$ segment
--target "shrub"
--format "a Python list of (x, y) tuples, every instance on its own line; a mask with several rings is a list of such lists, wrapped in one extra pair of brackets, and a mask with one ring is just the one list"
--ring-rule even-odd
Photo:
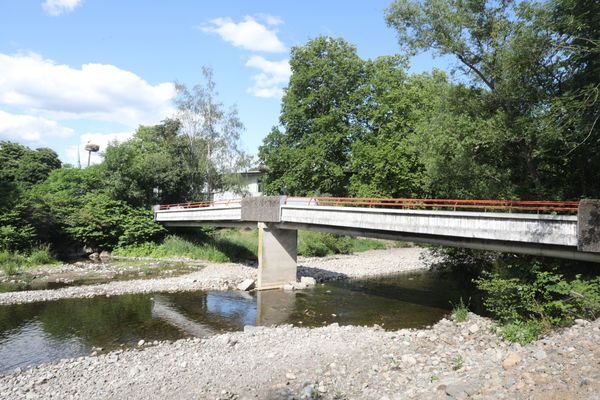
[(453, 306), (452, 314), (454, 318), (457, 322), (463, 322), (467, 320), (469, 311), (468, 306), (464, 304), (462, 297), (461, 296), (459, 304)]
[(58, 261), (51, 255), (50, 249), (48, 245), (43, 246), (39, 246), (32, 250), (28, 258), (28, 263), (31, 265), (40, 265), (53, 264)]
[(320, 257), (332, 254), (348, 254), (352, 252), (353, 248), (353, 242), (359, 241), (346, 236), (344, 236), (326, 233), (312, 232), (302, 232), (300, 236), (298, 251), (299, 255), (308, 256)]
[(538, 271), (533, 272), (534, 280), (528, 280), (524, 278), (505, 278), (497, 274), (485, 274), (480, 278), (475, 280), (477, 287), (485, 293), (484, 305), (496, 318), (503, 322), (523, 321), (533, 319), (538, 319), (549, 325), (565, 325), (571, 322), (577, 317), (595, 319), (600, 313), (600, 277), (585, 280), (579, 275), (569, 281), (561, 274), (549, 271)]
[(330, 250), (327, 246), (323, 241), (321, 235), (323, 235), (313, 232), (307, 232), (300, 237), (298, 249), (298, 254), (301, 255), (311, 257), (321, 257), (325, 256), (329, 254)]
[(0, 251), (0, 264), (6, 276), (10, 276), (15, 275), (22, 266), (24, 265), (25, 261), (24, 257), (18, 254), (14, 253), (10, 253), (7, 251)]
[(545, 330), (544, 324), (540, 321), (536, 320), (528, 320), (524, 321), (518, 320), (513, 322), (507, 323), (502, 326), (499, 331), (499, 335), (507, 341), (514, 342), (524, 345), (537, 339), (541, 333)]
[(68, 222), (68, 233), (85, 245), (96, 250), (104, 249), (110, 250), (117, 246), (126, 246), (140, 244), (157, 238), (164, 232), (164, 228), (153, 221), (152, 211), (133, 208), (121, 201), (113, 200), (106, 194), (91, 193), (82, 197), (83, 206), (74, 211)]

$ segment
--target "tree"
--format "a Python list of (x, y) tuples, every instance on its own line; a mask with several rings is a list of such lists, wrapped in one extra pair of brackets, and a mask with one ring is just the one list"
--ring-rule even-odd
[(107, 186), (112, 198), (124, 201), (133, 206), (140, 207), (148, 207), (154, 204), (182, 202), (190, 196), (190, 171), (187, 167), (186, 160), (187, 145), (185, 139), (178, 134), (180, 126), (179, 121), (167, 119), (157, 126), (140, 126), (132, 138), (122, 143), (112, 143), (107, 147), (104, 157), (104, 163), (108, 177)]
[(496, 135), (488, 140), (502, 142), (503, 146), (488, 145), (497, 147), (497, 156), (509, 166), (512, 181), (518, 184), (521, 196), (525, 197), (550, 195), (544, 189), (542, 173), (543, 153), (538, 150), (546, 138), (541, 137), (534, 117), (535, 109), (541, 109), (546, 92), (540, 89), (539, 81), (548, 81), (547, 72), (539, 66), (539, 61), (547, 55), (550, 48), (549, 35), (541, 33), (531, 27), (524, 10), (525, 4), (512, 0), (497, 2), (482, 0), (467, 1), (451, 0), (427, 0), (420, 2), (409, 0), (396, 0), (387, 11), (387, 23), (397, 30), (401, 47), (411, 52), (430, 50), (455, 56), (459, 63), (458, 69), (477, 87), (481, 89), (479, 93), (481, 110), (487, 112), (487, 118), (496, 122)]
[(66, 231), (82, 244), (96, 251), (105, 250), (111, 250), (118, 245), (122, 246), (139, 244), (156, 239), (164, 232), (164, 228), (153, 221), (152, 211), (131, 207), (124, 202), (111, 199), (108, 195), (93, 193), (82, 197), (80, 206), (71, 210), (72, 214), (66, 222)]
[(82, 198), (87, 195), (94, 196), (107, 193), (106, 188), (107, 184), (106, 171), (103, 164), (99, 164), (83, 169), (68, 167), (53, 170), (45, 181), (34, 186), (22, 195), (20, 201), (26, 212), (24, 213), (26, 221), (34, 228), (37, 240), (43, 243), (49, 243), (57, 250), (67, 249), (76, 245), (72, 235), (65, 230), (74, 212), (82, 207)]
[(250, 158), (240, 147), (240, 135), (244, 127), (238, 116), (237, 110), (234, 105), (226, 111), (222, 103), (217, 101), (218, 94), (214, 80), (212, 69), (205, 67), (201, 70), (206, 84), (194, 86), (190, 91), (184, 84), (176, 83), (178, 95), (175, 101), (177, 108), (176, 118), (180, 124), (180, 134), (187, 140), (186, 157), (186, 163), (191, 184), (190, 199), (197, 199), (211, 194), (217, 190), (228, 189), (233, 183), (227, 179), (234, 174), (249, 166)]
[(430, 108), (431, 99), (436, 97), (437, 80), (445, 80), (439, 73), (434, 77), (422, 75), (408, 78), (405, 71), (406, 65), (405, 59), (398, 56), (380, 57), (367, 63), (369, 78), (363, 93), (365, 100), (360, 112), (361, 120), (365, 121), (365, 132), (353, 143), (349, 159), (351, 172), (349, 194), (353, 196), (364, 197), (423, 197), (423, 165), (414, 139), (415, 125)]
[(548, 12), (538, 17), (538, 24), (546, 26), (554, 33), (555, 45), (561, 51), (560, 64), (562, 76), (562, 94), (553, 99), (550, 116), (545, 125), (550, 129), (558, 129), (563, 133), (564, 171), (564, 182), (565, 192), (571, 196), (600, 197), (600, 189), (597, 184), (600, 178), (600, 136), (600, 3), (593, 0), (554, 0), (549, 2)]
[(15, 203), (21, 193), (36, 184), (44, 181), (52, 170), (60, 168), (61, 164), (57, 154), (52, 150), (48, 148), (40, 148), (36, 150), (29, 149), (28, 147), (15, 143), (6, 141), (0, 141), (0, 209), (9, 207)]
[(285, 192), (297, 195), (320, 193), (342, 195), (346, 193), (349, 179), (348, 166), (348, 157), (352, 143), (361, 132), (362, 126), (359, 120), (359, 110), (364, 99), (360, 92), (367, 79), (365, 63), (356, 53), (356, 48), (344, 40), (327, 37), (320, 37), (310, 40), (306, 45), (292, 48), (290, 63), (292, 74), (282, 102), (279, 127), (274, 127), (261, 146), (259, 156), (270, 168), (265, 189), (271, 193)]
[[(598, 39), (597, 2), (582, 0), (557, 0), (542, 2), (509, 0), (500, 2), (485, 0), (395, 0), (385, 13), (388, 24), (396, 29), (401, 47), (411, 53), (427, 50), (456, 57), (458, 69), (471, 82), (471, 97), (455, 98), (451, 102), (468, 100), (462, 107), (478, 107), (474, 111), (486, 124), (485, 135), (479, 135), (476, 154), (465, 154), (481, 161), (489, 153), (494, 161), (481, 165), (480, 172), (490, 171), (498, 179), (497, 171), (506, 170), (507, 174), (497, 183), (497, 187), (509, 187), (514, 196), (522, 198), (571, 198), (600, 192), (592, 182), (599, 178), (597, 157), (592, 156), (598, 151), (595, 123), (598, 111), (592, 84), (574, 89), (572, 84), (584, 76), (592, 77), (596, 67)], [(587, 113), (588, 118), (581, 118), (589, 129), (581, 129), (584, 125), (575, 121)], [(594, 144), (586, 149), (580, 143)]]

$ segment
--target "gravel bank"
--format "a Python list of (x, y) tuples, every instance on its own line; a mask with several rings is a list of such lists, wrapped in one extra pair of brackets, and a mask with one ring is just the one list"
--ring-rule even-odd
[(189, 339), (90, 357), (71, 359), (0, 377), (0, 398), (13, 399), (139, 399), (294, 399), (309, 398), (338, 399), (514, 399), (518, 398), (549, 399), (597, 399), (600, 390), (600, 320), (593, 322), (580, 321), (574, 327), (558, 332), (525, 347), (504, 342), (495, 335), (490, 321), (472, 314), (468, 322), (458, 323), (444, 319), (429, 330), (404, 330), (388, 332), (372, 328), (330, 326), (312, 329), (283, 326), (274, 328), (248, 327), (242, 332), (215, 336), (207, 339)]
[(115, 281), (105, 284), (81, 286), (74, 286), (52, 290), (37, 290), (14, 292), (0, 293), (0, 305), (37, 302), (67, 298), (87, 298), (102, 295), (108, 296), (134, 293), (169, 292), (203, 290), (226, 290), (232, 288), (245, 279), (250, 278), (255, 279), (257, 269), (239, 264), (211, 264), (199, 271), (177, 277), (169, 278), (121, 281)]
[(426, 249), (418, 247), (409, 247), (405, 248), (393, 248), (385, 250), (372, 250), (361, 253), (346, 255), (339, 255), (324, 257), (298, 257), (299, 275), (306, 276), (311, 276), (321, 281), (326, 281), (348, 279), (356, 279), (387, 275), (426, 269), (429, 253)]
[[(256, 279), (257, 270), (255, 266), (232, 263), (215, 264), (209, 263), (202, 270), (181, 276), (169, 278), (117, 281), (104, 284), (83, 286), (74, 286), (52, 290), (40, 290), (0, 293), (0, 305), (27, 303), (68, 298), (83, 298), (103, 295), (108, 296), (135, 293), (187, 291), (202, 290), (225, 290), (232, 289), (245, 279)], [(376, 250), (350, 255), (320, 258), (299, 258), (298, 275), (315, 277), (319, 281), (325, 281), (368, 277), (417, 270), (425, 268), (423, 257), (428, 253), (425, 249), (414, 247), (383, 250)]]

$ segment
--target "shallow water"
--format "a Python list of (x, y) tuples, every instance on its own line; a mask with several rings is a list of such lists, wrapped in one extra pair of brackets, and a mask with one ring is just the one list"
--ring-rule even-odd
[(469, 299), (468, 290), (431, 272), (421, 272), (363, 281), (331, 283), (300, 292), (266, 291), (252, 295), (235, 291), (191, 292), (171, 294), (147, 294), (62, 300), (0, 307), (0, 372), (10, 372), (16, 368), (85, 355), (100, 347), (105, 351), (134, 346), (141, 339), (150, 342), (156, 340), (173, 340), (192, 336), (203, 337), (222, 332), (242, 330), (245, 325), (274, 325), (288, 323), (298, 326), (320, 326), (336, 322), (342, 325), (379, 325), (386, 329), (419, 328), (433, 324), (447, 314), (460, 298)]

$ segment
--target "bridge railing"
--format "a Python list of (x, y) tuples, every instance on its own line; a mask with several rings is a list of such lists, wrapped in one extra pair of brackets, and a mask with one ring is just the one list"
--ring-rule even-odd
[[(519, 212), (548, 213), (558, 213), (573, 214), (577, 212), (579, 201), (548, 201), (530, 200), (526, 201), (514, 200), (472, 200), (438, 199), (390, 198), (370, 198), (362, 197), (358, 198), (340, 197), (286, 197), (285, 205), (312, 206), (325, 206), (382, 208), (463, 211)], [(241, 205), (242, 198), (200, 202), (191, 202), (159, 205), (159, 210), (192, 209), (210, 207), (233, 207)]]
[(159, 206), (159, 210), (165, 210), (188, 209), (196, 208), (215, 207), (226, 207), (241, 206), (241, 198), (237, 198), (235, 199), (227, 199), (211, 201), (197, 202), (192, 202), (169, 204), (162, 204)]
[(577, 212), (579, 201), (543, 201), (489, 200), (469, 200), (435, 199), (393, 198), (359, 198), (337, 197), (288, 197), (285, 204), (290, 205), (319, 206), (347, 206), (375, 208), (380, 207), (403, 209), (419, 209), (465, 211), (522, 212), (547, 213), (564, 213), (571, 214)]

